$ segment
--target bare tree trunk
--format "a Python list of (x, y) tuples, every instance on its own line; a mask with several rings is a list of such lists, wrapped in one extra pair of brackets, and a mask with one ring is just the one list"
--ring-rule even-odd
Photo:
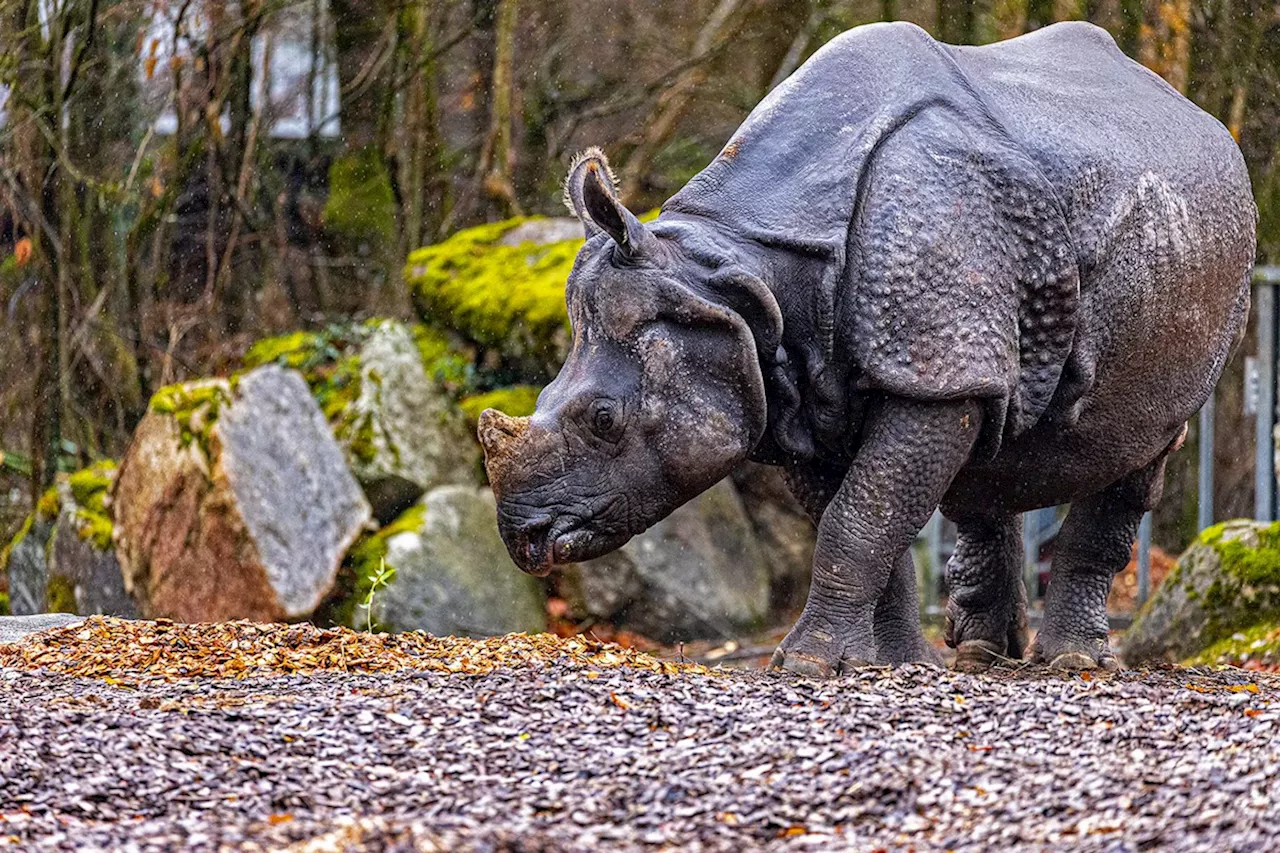
[(513, 183), (514, 153), (512, 141), (514, 78), (514, 53), (517, 22), (518, 0), (499, 0), (495, 28), (495, 51), (492, 78), (489, 128), (483, 144), (477, 170), (477, 179), (485, 194), (505, 216), (518, 215), (522, 212)]
[(402, 202), (402, 255), (422, 244), (435, 234), (444, 217), (448, 183), (442, 164), (443, 145), (439, 125), (440, 117), (437, 61), (433, 57), (435, 46), (434, 32), (439, 24), (438, 5), (430, 0), (414, 0), (402, 12), (402, 41), (406, 46), (405, 55), (408, 78), (400, 137), (397, 146)]
[[(671, 137), (691, 104), (696, 91), (707, 79), (709, 71), (706, 62), (699, 62), (684, 70), (662, 94), (643, 124), (644, 130), (639, 142), (626, 160), (622, 178), (622, 197), (627, 204), (638, 204), (655, 158)], [(697, 35), (691, 52), (694, 58), (713, 55), (723, 48), (742, 29), (755, 0), (721, 0)]]

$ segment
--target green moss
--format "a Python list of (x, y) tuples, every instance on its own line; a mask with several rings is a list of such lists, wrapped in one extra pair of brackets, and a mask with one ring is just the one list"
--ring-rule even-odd
[(35, 516), (39, 521), (51, 522), (55, 521), (59, 513), (59, 498), (56, 487), (50, 487), (41, 496), (37, 503)]
[(335, 160), (329, 170), (329, 194), (323, 213), (325, 228), (332, 233), (357, 240), (367, 240), (383, 245), (390, 244), (394, 239), (396, 227), (396, 205), (386, 161), (377, 147), (367, 146)]
[(222, 408), (232, 403), (233, 385), (224, 379), (210, 379), (193, 382), (176, 384), (161, 388), (153, 396), (149, 404), (150, 411), (167, 414), (173, 417), (179, 427), (181, 444), (185, 447), (195, 443), (208, 457), (211, 453), (210, 434)]
[(1250, 659), (1256, 660), (1267, 659), (1271, 661), (1280, 660), (1280, 628), (1273, 623), (1263, 623), (1233, 634), (1218, 641), (1195, 656), (1184, 661), (1184, 665), (1192, 666), (1196, 665), (1237, 664)]
[(48, 578), (46, 586), (46, 612), (61, 613), (69, 613), (73, 614), (77, 612), (73, 585), (70, 580), (64, 577), (55, 575)]
[(457, 396), (467, 393), (477, 387), (478, 375), (472, 357), (457, 350), (443, 333), (422, 324), (414, 324), (410, 330), (419, 351), (426, 374), (448, 393)]
[(518, 385), (464, 398), (459, 405), (467, 419), (474, 425), (483, 411), (488, 408), (493, 408), (515, 417), (523, 417), (533, 414), (541, 387), (529, 385)]
[(0, 616), (9, 616), (11, 611), (10, 604), (10, 599), (7, 592), (0, 592)]
[(251, 347), (244, 357), (244, 365), (247, 370), (273, 363), (304, 372), (313, 368), (328, 355), (324, 346), (325, 342), (321, 335), (314, 332), (299, 331), (260, 340)]
[(113, 524), (105, 504), (106, 497), (114, 478), (117, 466), (114, 461), (104, 460), (69, 476), (68, 482), (76, 507), (75, 516), (78, 536), (90, 542), (100, 551), (110, 550), (113, 546)]
[(565, 283), (583, 239), (547, 244), (498, 245), (502, 236), (527, 220), (518, 218), (461, 231), (444, 241), (411, 253), (404, 276), (409, 283), (414, 303), (424, 323), (441, 330), (451, 330), (484, 347), (493, 348), (512, 358), (532, 358), (554, 364), (562, 358), (569, 330), (564, 294)]

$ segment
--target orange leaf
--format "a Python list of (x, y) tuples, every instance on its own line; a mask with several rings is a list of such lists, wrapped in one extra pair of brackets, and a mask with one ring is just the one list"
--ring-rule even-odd
[(615, 693), (611, 691), (610, 696), (611, 701), (619, 708), (625, 710), (631, 710), (631, 704), (622, 699)]
[(30, 237), (23, 237), (16, 242), (14, 249), (14, 255), (17, 266), (21, 267), (26, 265), (30, 260), (33, 250), (33, 245)]
[(291, 814), (283, 813), (272, 813), (268, 818), (268, 822), (272, 825), (277, 825), (289, 822), (293, 820), (293, 816)]

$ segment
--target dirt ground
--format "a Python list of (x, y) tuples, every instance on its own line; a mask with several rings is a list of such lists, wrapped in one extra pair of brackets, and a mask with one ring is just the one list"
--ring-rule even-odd
[[(1280, 679), (1236, 670), (1176, 669), (1058, 677), (1028, 667), (972, 677), (922, 665), (869, 671), (820, 683), (764, 673), (673, 665), (615, 647), (550, 638), (485, 641), (393, 640), (293, 626), (159, 630), (96, 620), (0, 649), (0, 847), (42, 850), (498, 850), (1001, 849), (1005, 848), (1271, 850), (1280, 844)], [(211, 659), (221, 676), (180, 673)]]

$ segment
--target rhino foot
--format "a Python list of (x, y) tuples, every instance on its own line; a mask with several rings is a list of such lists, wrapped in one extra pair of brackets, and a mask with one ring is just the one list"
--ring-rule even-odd
[(985, 640), (968, 640), (960, 643), (957, 647), (953, 669), (959, 672), (973, 674), (985, 672), (998, 663), (1007, 659), (1004, 647)]
[[(859, 632), (839, 628), (828, 618), (815, 615), (807, 608), (774, 653), (769, 666), (771, 670), (787, 671), (802, 676), (817, 678), (827, 678), (851, 672), (857, 669), (874, 665), (874, 650), (860, 649), (852, 637), (859, 636)], [(860, 632), (864, 635), (871, 632)]]
[(1054, 642), (1043, 642), (1039, 636), (1030, 649), (1029, 659), (1032, 663), (1046, 665), (1053, 670), (1064, 672), (1076, 672), (1090, 670), (1116, 671), (1121, 668), (1119, 660), (1111, 650), (1105, 639), (1097, 640)]
[(813, 678), (828, 678), (852, 672), (858, 669), (873, 666), (872, 662), (859, 659), (845, 658), (832, 661), (801, 652), (786, 652), (779, 648), (774, 653), (769, 665), (770, 670), (790, 672), (799, 676)]

